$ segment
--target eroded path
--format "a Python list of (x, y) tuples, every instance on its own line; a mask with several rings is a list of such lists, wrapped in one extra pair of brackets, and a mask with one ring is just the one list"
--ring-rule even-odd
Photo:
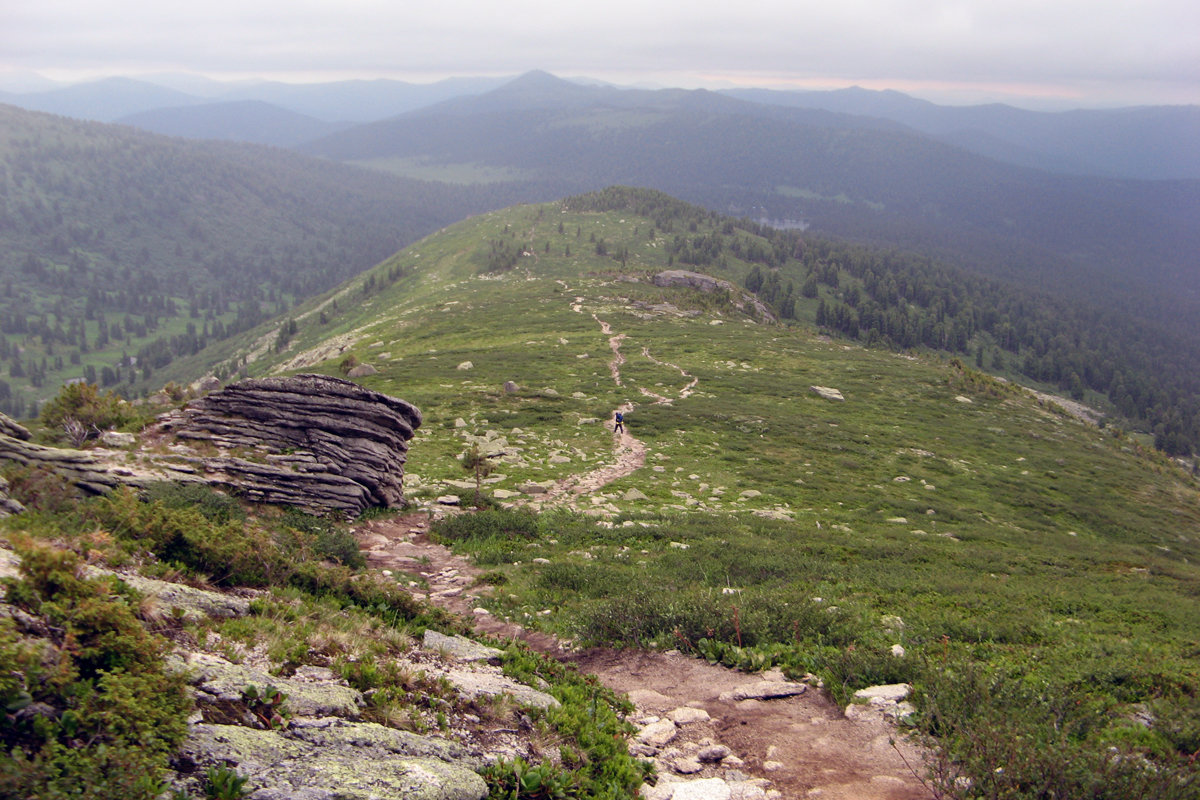
[[(426, 597), (436, 604), (473, 620), (476, 631), (501, 639), (517, 639), (548, 655), (577, 664), (584, 671), (595, 674), (606, 686), (629, 695), (643, 721), (693, 708), (697, 721), (680, 726), (677, 738), (660, 755), (660, 782), (651, 797), (669, 797), (671, 782), (722, 777), (738, 798), (826, 798), (830, 800), (914, 800), (931, 797), (912, 769), (921, 769), (922, 756), (918, 749), (898, 738), (892, 727), (875, 718), (850, 720), (822, 693), (811, 689), (791, 698), (764, 700), (735, 700), (722, 696), (759, 678), (676, 653), (604, 648), (575, 652), (554, 637), (495, 617), (477, 605), (492, 587), (477, 583), (479, 568), (429, 539), (430, 513), (421, 513), (395, 519), (372, 519), (358, 530), (359, 541), (372, 568), (420, 575), (427, 584)], [(614, 462), (591, 472), (564, 480), (529, 505), (544, 508), (564, 506), (578, 510), (579, 500), (644, 466), (647, 446), (627, 432), (613, 433)], [(620, 387), (623, 334), (613, 334), (610, 324), (593, 315), (607, 337), (614, 356), (609, 366), (613, 381)], [(718, 763), (701, 765), (689, 755), (714, 742), (730, 748), (732, 755)], [(655, 360), (646, 348), (642, 354), (655, 363), (675, 369), (691, 380), (678, 394), (683, 399), (693, 393), (698, 381), (678, 366)], [(671, 399), (643, 390), (656, 403), (671, 403)], [(691, 762), (685, 776), (673, 765)], [(628, 414), (635, 406), (628, 402), (619, 409)], [(572, 310), (580, 311), (578, 298)]]
[(475, 581), (482, 570), (429, 539), (430, 515), (421, 513), (398, 518), (370, 520), (357, 533), (371, 568), (420, 575), (427, 583), (428, 600), (474, 621), (476, 631), (500, 639), (516, 639), (558, 659), (568, 661), (597, 676), (606, 686), (629, 695), (642, 716), (664, 716), (678, 708), (702, 709), (710, 718), (680, 727), (680, 736), (670, 744), (685, 754), (689, 743), (716, 742), (731, 748), (733, 758), (684, 777), (660, 768), (662, 783), (718, 776), (732, 781), (740, 777), (762, 778), (786, 800), (816, 797), (833, 800), (916, 800), (931, 797), (909, 767), (922, 764), (919, 749), (901, 740), (890, 726), (874, 720), (850, 720), (822, 693), (811, 689), (800, 695), (784, 699), (735, 701), (721, 696), (759, 678), (676, 653), (604, 648), (575, 652), (554, 637), (495, 617), (476, 605), (492, 588)]

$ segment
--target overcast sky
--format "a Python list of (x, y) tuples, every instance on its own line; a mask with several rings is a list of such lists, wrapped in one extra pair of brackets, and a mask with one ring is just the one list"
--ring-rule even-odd
[(261, 77), (290, 81), (385, 77), (424, 82), (457, 75), (509, 75), (542, 68), (563, 77), (587, 76), (619, 82), (691, 87), (745, 86), (834, 88), (852, 85), (896, 89), (940, 102), (1002, 101), (1031, 106), (1095, 106), (1200, 102), (1200, 2), (1196, 0), (663, 0), (425, 0), (154, 0), (0, 0), (0, 82), (32, 71), (58, 80), (185, 71), (222, 79)]

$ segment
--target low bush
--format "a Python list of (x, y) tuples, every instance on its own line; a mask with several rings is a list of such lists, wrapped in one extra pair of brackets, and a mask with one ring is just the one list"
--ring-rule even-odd
[(439, 520), (433, 525), (432, 532), (436, 539), (445, 543), (497, 537), (512, 539), (533, 539), (539, 536), (538, 517), (534, 512), (526, 509), (493, 509), (489, 508), (472, 514), (460, 515)]
[(20, 579), (5, 579), (6, 600), (39, 619), (50, 636), (35, 642), (21, 638), (11, 620), (0, 621), (0, 663), (10, 665), (0, 687), (9, 715), (0, 729), (0, 796), (45, 800), (73, 797), (101, 800), (117, 797), (149, 800), (158, 796), (168, 759), (185, 737), (190, 701), (182, 677), (166, 673), (161, 659), (169, 644), (146, 631), (130, 609), (136, 599), (118, 580), (82, 578), (82, 561), (73, 553), (19, 539), (14, 544), (22, 559)]

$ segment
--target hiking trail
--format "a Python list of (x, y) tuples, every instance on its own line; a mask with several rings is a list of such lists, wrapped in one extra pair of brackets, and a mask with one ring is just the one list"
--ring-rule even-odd
[[(687, 780), (723, 777), (730, 792), (723, 798), (821, 798), (825, 800), (925, 800), (932, 795), (912, 770), (923, 770), (924, 758), (919, 748), (903, 739), (891, 725), (872, 719), (849, 720), (825, 694), (812, 688), (795, 697), (765, 700), (729, 700), (721, 695), (758, 679), (753, 676), (674, 652), (597, 648), (577, 652), (555, 637), (495, 617), (477, 605), (494, 587), (476, 582), (483, 570), (428, 538), (433, 515), (446, 510), (369, 520), (355, 531), (370, 567), (420, 575), (427, 583), (427, 600), (473, 621), (475, 631), (503, 640), (520, 640), (539, 651), (596, 675), (610, 689), (629, 694), (641, 719), (651, 718), (686, 708), (704, 710), (710, 719), (680, 726), (680, 736), (670, 745), (694, 752), (696, 744), (720, 743), (732, 750), (733, 760), (703, 765), (699, 772), (681, 775), (664, 768), (651, 797), (667, 797), (666, 785)], [(613, 434), (614, 461), (591, 472), (567, 478), (528, 502), (530, 508), (568, 507), (579, 511), (579, 500), (644, 466), (647, 446), (627, 431)], [(610, 325), (593, 314), (614, 353), (608, 367), (616, 386), (623, 386), (621, 375), (623, 334), (614, 334)], [(642, 355), (659, 365), (675, 369), (691, 381), (679, 392), (680, 400), (693, 394), (699, 381), (676, 365), (654, 359), (645, 347)], [(672, 399), (641, 389), (656, 404), (670, 404)], [(768, 793), (748, 779), (766, 779)], [(619, 407), (626, 415), (636, 407), (628, 401)], [(579, 311), (583, 298), (576, 298), (571, 309)]]

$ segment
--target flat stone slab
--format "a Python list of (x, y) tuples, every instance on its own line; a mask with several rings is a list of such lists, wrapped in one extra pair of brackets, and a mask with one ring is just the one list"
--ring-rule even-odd
[(679, 707), (669, 712), (667, 717), (678, 725), (685, 725), (700, 722), (706, 722), (711, 720), (711, 716), (706, 710), (688, 707)]
[(787, 681), (760, 681), (742, 685), (733, 690), (720, 694), (719, 701), (739, 701), (751, 699), (764, 700), (790, 697), (803, 694), (808, 687), (804, 684)]
[(336, 683), (317, 683), (278, 677), (257, 669), (233, 663), (214, 655), (190, 652), (186, 657), (172, 656), (168, 663), (177, 671), (184, 672), (195, 689), (199, 703), (221, 701), (241, 701), (245, 687), (252, 685), (260, 689), (273, 686), (286, 695), (284, 707), (294, 715), (302, 717), (357, 717), (364, 704), (362, 693), (348, 686)]
[(674, 790), (670, 796), (670, 800), (730, 800), (732, 794), (730, 787), (722, 778), (708, 778), (692, 781), (682, 782), (674, 784)]
[(424, 649), (439, 651), (446, 655), (450, 659), (461, 662), (484, 662), (498, 664), (502, 653), (499, 649), (487, 646), (458, 635), (449, 636), (427, 628), (424, 634), (423, 645)]
[(905, 699), (911, 694), (912, 688), (910, 684), (893, 684), (868, 687), (854, 692), (854, 699), (870, 701), (876, 699), (897, 703)]
[(185, 621), (194, 622), (208, 617), (225, 618), (244, 616), (249, 613), (250, 601), (245, 598), (199, 589), (184, 585), (133, 575), (118, 575), (123, 581), (138, 591), (153, 598), (162, 611), (172, 614), (178, 613)]
[(520, 704), (544, 709), (557, 707), (561, 704), (557, 699), (548, 694), (519, 683), (497, 671), (450, 670), (446, 674), (446, 678), (460, 693), (470, 697), (486, 695), (492, 696), (506, 694), (510, 695)]
[(234, 726), (199, 724), (192, 727), (181, 754), (197, 765), (196, 773), (203, 774), (205, 766), (231, 766), (247, 779), (250, 800), (374, 800), (383, 797), (402, 797), (408, 800), (480, 800), (487, 795), (487, 786), (469, 762), (447, 761), (437, 757), (400, 755), (388, 748), (373, 746), (374, 734), (341, 736), (341, 742), (328, 741), (318, 744), (291, 738), (285, 733)]
[(638, 708), (655, 711), (659, 711), (665, 709), (670, 708), (674, 701), (670, 698), (656, 691), (647, 689), (641, 689), (628, 692), (627, 695), (630, 701)]

